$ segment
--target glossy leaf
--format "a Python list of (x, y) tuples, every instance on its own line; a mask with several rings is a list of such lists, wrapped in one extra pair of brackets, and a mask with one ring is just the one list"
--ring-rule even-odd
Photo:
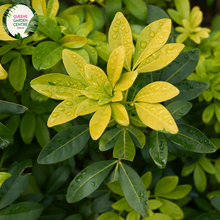
[(141, 177), (142, 182), (143, 182), (146, 189), (148, 189), (151, 184), (152, 180), (152, 173), (149, 171), (142, 176)]
[(178, 176), (167, 176), (165, 177), (164, 177), (157, 182), (155, 189), (155, 195), (159, 196), (163, 194), (168, 193), (172, 191), (176, 188), (177, 185), (179, 180)]
[(46, 189), (46, 194), (50, 194), (58, 190), (67, 180), (69, 176), (71, 171), (69, 166), (65, 166), (65, 165), (60, 167), (56, 170), (55, 170), (50, 178), (50, 179), (47, 184)]
[(168, 216), (164, 214), (160, 213), (154, 213), (156, 214), (152, 214), (154, 215), (147, 218), (142, 219), (144, 220), (171, 220), (173, 219)]
[(134, 65), (133, 69), (137, 67), (142, 61), (157, 51), (165, 44), (169, 36), (171, 29), (171, 20), (169, 19), (161, 19), (154, 22), (153, 22), (146, 27), (144, 29), (139, 36), (136, 44), (136, 48), (135, 52), (133, 65)]
[(81, 94), (80, 90), (84, 88), (84, 86), (77, 80), (72, 78), (72, 77), (62, 74), (56, 73), (52, 73), (50, 74), (46, 74), (32, 80), (30, 84), (33, 89), (34, 89), (41, 94), (54, 99), (63, 100), (72, 98), (77, 96)]
[(195, 168), (193, 177), (195, 185), (199, 192), (204, 192), (206, 188), (207, 183), (207, 179), (205, 174), (203, 170), (201, 169), (200, 165), (197, 164)]
[(149, 152), (153, 160), (158, 167), (162, 169), (163, 168), (166, 166), (168, 155), (168, 148), (166, 140), (163, 134), (157, 131), (152, 131), (148, 139), (148, 144)]
[(36, 118), (34, 114), (32, 113), (28, 113), (24, 115), (21, 120), (20, 127), (20, 132), (22, 139), (25, 142), (23, 143), (29, 144), (31, 143), (34, 137), (36, 124)]
[(25, 78), (26, 80), (26, 65), (24, 60), (22, 56), (21, 55), (13, 59), (10, 65), (9, 72), (9, 80), (14, 89), (18, 90), (16, 91), (21, 91), (23, 89)]
[(3, 220), (11, 220), (16, 218), (16, 220), (24, 220), (22, 219), (30, 220), (34, 220), (38, 219), (43, 211), (44, 207), (41, 204), (33, 202), (23, 202), (21, 203), (17, 203), (10, 206), (5, 209), (0, 211), (0, 219)]
[(112, 116), (114, 120), (118, 123), (123, 126), (128, 126), (129, 124), (129, 119), (128, 114), (126, 109), (123, 104), (117, 103), (113, 103), (112, 101), (111, 106)]
[[(104, 85), (100, 85), (100, 89), (95, 86), (89, 86), (80, 92), (88, 98), (94, 100), (98, 101), (99, 106), (100, 105), (103, 105), (109, 103), (111, 99), (111, 98), (106, 92), (103, 87), (104, 87)], [(98, 84), (96, 81), (95, 83), (98, 85)]]
[(179, 94), (179, 90), (174, 86), (172, 84), (160, 81), (158, 82), (154, 82), (149, 84), (140, 90), (137, 94), (134, 100), (135, 101), (140, 101), (150, 103), (157, 103), (165, 101), (170, 99), (178, 95)]
[[(129, 23), (121, 12), (117, 12), (111, 24), (109, 31), (108, 40), (109, 38), (109, 45), (111, 49), (112, 50), (113, 50), (120, 46), (124, 46), (125, 48), (125, 61), (124, 66), (129, 72), (131, 69), (131, 60), (132, 56), (133, 44), (132, 34)], [(125, 36), (125, 40), (124, 38)]]
[(99, 41), (97, 42), (96, 43), (96, 47), (95, 47), (98, 54), (103, 60), (107, 62), (111, 53), (112, 52), (108, 43), (100, 41)]
[(63, 47), (72, 48), (80, 48), (84, 46), (87, 42), (87, 38), (80, 36), (71, 34), (71, 35), (64, 36), (60, 41), (60, 43), (61, 43)]
[(132, 86), (138, 75), (137, 71), (133, 71), (131, 72), (127, 72), (121, 75), (120, 79), (119, 80), (115, 86), (114, 90), (117, 91), (125, 91), (127, 90)]
[(216, 197), (212, 197), (211, 199), (211, 203), (219, 212), (220, 210), (220, 196), (214, 196)]
[(129, 133), (135, 145), (136, 146), (142, 149), (145, 146), (146, 138), (143, 132), (140, 130), (132, 126), (128, 126), (127, 129), (127, 130)]
[(121, 47), (116, 48), (111, 54), (108, 61), (107, 66), (107, 72), (108, 78), (113, 88), (115, 87), (115, 85), (119, 79), (120, 78), (124, 63), (125, 55), (125, 50), (124, 46), (119, 46)]
[(118, 138), (120, 133), (125, 129), (121, 128), (115, 128), (113, 129), (112, 129), (104, 133), (102, 137), (100, 138), (99, 145), (99, 150), (102, 151), (106, 151), (114, 147), (115, 144)]
[(26, 188), (29, 182), (30, 178), (30, 173), (28, 174), (22, 174), (25, 168), (33, 166), (32, 165), (32, 163), (30, 159), (26, 160), (25, 160), (14, 166), (8, 171), (11, 175), (11, 177), (5, 181), (2, 185), (0, 189), (0, 209), (2, 209), (6, 207), (15, 201), (21, 194)]
[(163, 203), (163, 204), (159, 209), (161, 212), (167, 215), (173, 219), (177, 219), (178, 220), (183, 219), (184, 216), (183, 212), (180, 207), (176, 204), (168, 200), (163, 199), (159, 198), (161, 199), (157, 199)]
[(56, 125), (62, 124), (66, 122), (70, 121), (74, 119), (79, 116), (76, 113), (76, 111), (80, 104), (85, 100), (86, 100), (86, 97), (82, 96), (80, 97), (73, 98), (71, 99), (67, 99), (56, 106), (56, 107), (53, 111), (48, 119), (47, 125), (48, 127), (52, 127)]
[(194, 170), (195, 166), (195, 164), (193, 164), (189, 166), (184, 166), (181, 173), (181, 176), (187, 176), (191, 174)]
[(73, 126), (62, 131), (55, 135), (49, 143), (44, 147), (39, 155), (38, 159), (38, 163), (43, 164), (51, 164), (63, 161), (75, 155), (81, 151), (86, 144), (89, 139), (89, 133), (88, 126), (86, 125), (76, 125), (78, 126)]
[(152, 23), (154, 21), (164, 18), (169, 18), (168, 14), (161, 8), (159, 7), (154, 5), (148, 4), (147, 7), (148, 10), (147, 23)]
[(124, 3), (128, 9), (131, 13), (132, 14), (140, 20), (146, 20), (147, 16), (147, 8), (145, 2), (142, 0), (136, 0), (135, 2), (131, 0), (123, 0)]
[(99, 139), (101, 135), (102, 135), (108, 124), (110, 120), (111, 116), (111, 108), (109, 104), (99, 107), (99, 108), (93, 116), (91, 120), (90, 121), (89, 125), (90, 129), (90, 133), (93, 140), (95, 140)]
[(11, 174), (6, 172), (0, 172), (0, 188), (2, 186), (3, 182), (7, 179), (11, 177)]
[(184, 101), (177, 101), (173, 102), (166, 106), (167, 109), (171, 114), (174, 119), (177, 120), (181, 118), (187, 114), (190, 110), (192, 108), (192, 104), (190, 102)]
[(81, 215), (79, 214), (76, 214), (69, 216), (63, 220), (73, 220), (71, 219), (78, 220), (83, 220)]
[(135, 126), (140, 127), (146, 128), (147, 126), (140, 120), (138, 116), (130, 116), (130, 118), (129, 116), (130, 120)]
[(47, 6), (46, 12), (46, 16), (50, 18), (54, 18), (57, 14), (59, 7), (59, 1), (57, 0), (49, 0)]
[(120, 179), (123, 192), (127, 201), (132, 208), (140, 214), (145, 217), (149, 216), (148, 215), (148, 198), (146, 190), (144, 185), (141, 179), (137, 173), (131, 168), (128, 166), (124, 164), (120, 163), (119, 169), (120, 175)]
[(170, 63), (177, 57), (184, 47), (184, 45), (183, 44), (175, 43), (171, 43), (173, 44), (168, 44), (164, 45), (161, 49), (157, 51), (147, 58), (141, 62), (141, 63), (136, 70), (137, 70), (138, 73), (146, 72), (150, 72), (162, 69)]
[(62, 52), (64, 48), (58, 43), (50, 41), (46, 41), (38, 44), (34, 51), (32, 58), (33, 66), (34, 64), (35, 69), (39, 70), (44, 69), (48, 69), (52, 67), (57, 64), (58, 61), (61, 60), (62, 56)]
[(192, 186), (190, 185), (178, 185), (180, 186), (176, 186), (176, 188), (170, 192), (168, 193), (160, 194), (160, 197), (164, 197), (165, 198), (174, 200), (175, 199), (181, 199), (187, 195), (191, 190)]
[(38, 142), (42, 148), (50, 141), (50, 135), (49, 130), (42, 118), (38, 115), (36, 118), (36, 124), (35, 135)]
[[(155, 130), (165, 132), (169, 132), (173, 134), (177, 133), (178, 132), (178, 128), (174, 120), (168, 111), (163, 105), (159, 104), (153, 104), (141, 102), (139, 103), (135, 103), (136, 110), (139, 117), (145, 125)], [(159, 116), (158, 114), (159, 111)]]
[(140, 220), (141, 217), (140, 214), (133, 210), (134, 211), (129, 212), (126, 218), (126, 220)]
[(120, 0), (106, 0), (106, 11), (107, 15), (110, 20), (113, 20), (114, 17), (117, 12), (121, 10), (122, 6), (122, 1)]
[(120, 135), (117, 140), (114, 147), (113, 156), (114, 158), (118, 158), (127, 160), (132, 161), (134, 160), (135, 154), (136, 152), (135, 147), (131, 138), (128, 132), (127, 132), (125, 128), (124, 131), (121, 132)]
[(215, 162), (216, 178), (217, 180), (220, 184), (220, 159), (217, 159)]
[(6, 79), (8, 76), (8, 74), (2, 66), (0, 63), (0, 80)]
[(46, 4), (45, 0), (32, 0), (32, 6), (39, 16), (40, 15), (46, 15)]
[(110, 182), (106, 184), (110, 190), (114, 193), (119, 195), (124, 196), (123, 192), (121, 187), (120, 180), (115, 181), (111, 182)]
[(194, 99), (204, 92), (209, 86), (209, 83), (205, 82), (196, 81), (192, 80), (186, 80), (176, 84), (174, 85), (179, 89), (180, 93), (180, 94), (172, 99), (172, 101), (183, 100), (190, 100)]
[(82, 85), (86, 87), (86, 86), (90, 85), (90, 84), (86, 78), (85, 75), (85, 66), (87, 63), (81, 56), (74, 52), (66, 49), (64, 49), (62, 55), (63, 62), (68, 74), (73, 78), (81, 82)]
[(9, 51), (2, 56), (1, 61), (2, 64), (5, 64), (16, 57), (19, 56), (20, 53), (17, 51), (11, 50)]
[(88, 54), (90, 59), (90, 63), (94, 65), (97, 65), (98, 59), (98, 54), (96, 49), (95, 49), (91, 46), (87, 44), (83, 46), (83, 50), (84, 48)]
[(167, 134), (167, 135), (172, 142), (185, 149), (189, 151), (191, 151), (199, 153), (209, 153), (214, 152), (216, 151), (216, 147), (212, 143), (201, 131), (194, 127), (186, 124), (180, 124), (179, 126), (179, 130), (178, 134), (170, 135), (172, 134)]
[(109, 173), (110, 171), (116, 163), (116, 161), (100, 161), (88, 166), (78, 174), (70, 184), (68, 189), (66, 198), (67, 198), (68, 203), (71, 203), (79, 201), (89, 195), (98, 188), (103, 181)]
[(157, 209), (162, 206), (162, 202), (159, 201), (155, 199), (151, 199), (150, 201), (149, 199), (149, 208), (153, 210)]
[(13, 137), (11, 133), (8, 129), (9, 128), (5, 127), (1, 122), (0, 125), (0, 149), (4, 149), (10, 145), (11, 145), (15, 142), (14, 141)]
[(91, 99), (86, 99), (85, 101), (81, 102), (81, 103), (77, 109), (76, 111), (76, 115), (86, 115), (94, 112), (98, 110), (99, 106), (98, 103), (99, 102)]
[(54, 20), (48, 17), (42, 16), (43, 15), (38, 15), (38, 29), (53, 40), (57, 42), (58, 42), (62, 39), (62, 35), (60, 30), (58, 26), (57, 25)]

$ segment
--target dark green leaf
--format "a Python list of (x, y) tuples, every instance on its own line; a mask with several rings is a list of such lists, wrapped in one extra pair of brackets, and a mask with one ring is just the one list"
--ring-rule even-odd
[(70, 216), (69, 216), (63, 220), (83, 220), (82, 216), (79, 214), (75, 214)]
[(115, 144), (119, 136), (119, 135), (123, 130), (123, 128), (115, 128), (113, 129), (112, 129), (104, 133), (104, 134), (100, 139), (99, 143), (99, 147), (100, 151), (106, 151), (114, 147)]
[(88, 166), (78, 174), (70, 184), (67, 192), (67, 196), (66, 197), (68, 202), (71, 203), (79, 201), (89, 195), (97, 189), (109, 173), (110, 171), (116, 163), (118, 161), (100, 161)]
[(0, 121), (0, 148), (2, 149), (4, 149), (8, 146), (13, 144), (14, 142), (14, 141), (13, 137), (11, 133), (8, 129), (9, 128), (5, 127)]
[(216, 197), (212, 197), (211, 199), (211, 203), (219, 212), (220, 210), (220, 196), (214, 196)]
[(210, 85), (208, 84), (210, 83), (197, 81), (191, 80), (185, 80), (179, 83), (174, 85), (180, 90), (180, 94), (171, 100), (173, 101), (182, 100), (190, 100), (194, 99), (204, 92)]
[(67, 213), (63, 210), (58, 208), (54, 208), (55, 207), (51, 208), (48, 208), (44, 209), (44, 210), (42, 214), (38, 220), (62, 220), (66, 214)]
[(44, 69), (48, 69), (54, 66), (62, 57), (62, 51), (64, 48), (58, 43), (50, 41), (44, 41), (46, 42), (39, 43), (36, 48), (33, 54), (32, 59), (34, 67), (38, 70)]
[(54, 171), (47, 185), (46, 190), (46, 194), (50, 194), (58, 190), (67, 180), (70, 174), (70, 167), (68, 166), (63, 166), (59, 167), (55, 172)]
[(20, 123), (20, 116), (18, 115), (13, 115), (13, 117), (12, 115), (8, 121), (7, 120), (6, 126), (9, 130), (12, 135), (14, 135), (18, 128)]
[(132, 126), (128, 126), (127, 129), (130, 134), (131, 137), (135, 145), (136, 146), (142, 149), (145, 146), (146, 138), (143, 132), (140, 130)]
[(30, 173), (28, 174), (22, 175), (23, 172), (25, 168), (32, 166), (32, 161), (30, 160), (25, 160), (16, 165), (11, 169), (7, 172), (11, 173), (11, 177), (4, 182), (0, 189), (0, 209), (2, 209), (4, 208), (15, 201), (21, 194), (26, 188), (29, 182), (30, 177)]
[(199, 60), (200, 54), (198, 49), (193, 49), (182, 53), (170, 64), (164, 68), (161, 79), (162, 81), (166, 81), (172, 83), (170, 84), (178, 83), (185, 79), (193, 72), (196, 67)]
[(162, 169), (163, 168), (166, 166), (168, 155), (168, 148), (166, 140), (164, 134), (160, 132), (156, 131), (152, 131), (148, 139), (148, 144), (149, 152), (152, 158), (157, 166)]
[(36, 124), (36, 119), (35, 115), (31, 113), (28, 113), (24, 115), (21, 120), (20, 128), (20, 132), (22, 139), (25, 142), (23, 143), (29, 144), (31, 143), (34, 137)]
[(23, 114), (27, 109), (27, 107), (17, 104), (9, 102), (3, 101), (0, 100), (0, 113), (7, 114)]
[(101, 213), (106, 212), (110, 210), (111, 210), (111, 205), (114, 203), (111, 201), (109, 201), (110, 195), (109, 191), (108, 193), (95, 199), (92, 204), (92, 208), (93, 212), (97, 213)]
[(42, 213), (44, 208), (41, 204), (33, 202), (22, 202), (24, 203), (20, 203), (14, 204), (5, 209), (1, 211), (0, 212), (0, 220), (25, 220), (34, 220), (38, 219), (41, 214)]
[(145, 217), (149, 216), (148, 215), (148, 199), (147, 192), (143, 183), (141, 179), (137, 173), (131, 168), (128, 166), (124, 164), (120, 163), (119, 169), (120, 175), (120, 180), (123, 192), (127, 201), (132, 208), (140, 214)]
[(147, 16), (147, 23), (149, 24), (157, 20), (164, 18), (169, 18), (169, 17), (165, 11), (161, 8), (157, 6), (153, 5), (149, 5), (148, 3), (147, 8), (148, 13)]
[(136, 150), (132, 140), (128, 132), (127, 132), (125, 128), (120, 134), (116, 142), (114, 147), (113, 156), (114, 158), (118, 158), (128, 160), (133, 161), (133, 158), (134, 160)]
[(212, 104), (208, 106), (207, 106), (203, 112), (202, 117), (203, 122), (207, 124), (210, 122), (214, 114), (215, 110), (215, 106), (216, 105)]
[(36, 126), (35, 135), (38, 142), (42, 148), (50, 141), (50, 135), (49, 130), (46, 124), (40, 116), (38, 115), (36, 118)]
[(59, 42), (61, 40), (62, 36), (61, 32), (58, 26), (52, 18), (51, 20), (51, 18), (40, 15), (38, 15), (39, 22), (38, 25), (38, 29), (53, 40)]
[(89, 130), (87, 125), (76, 125), (78, 126), (73, 126), (62, 131), (53, 137), (51, 141), (43, 148), (38, 158), (38, 163), (43, 164), (50, 164), (55, 163), (66, 160), (67, 159), (75, 155), (81, 151), (86, 144), (90, 137)]
[(18, 51), (12, 50), (10, 51), (9, 51), (2, 56), (1, 63), (4, 64), (8, 62), (16, 57), (18, 57), (20, 53)]
[(220, 219), (220, 212), (216, 212), (218, 213), (214, 212), (210, 213), (212, 212), (203, 214), (196, 219), (199, 220), (216, 220)]
[(144, 1), (142, 0), (134, 0), (136, 1), (130, 0), (123, 0), (124, 3), (130, 12), (136, 17), (140, 20), (146, 20), (147, 16), (147, 7)]
[(216, 147), (213, 144), (201, 131), (194, 127), (186, 124), (180, 124), (179, 127), (179, 133), (172, 135), (174, 134), (166, 134), (171, 141), (181, 147), (189, 151), (191, 151), (199, 153), (211, 153), (216, 151)]
[(12, 49), (17, 46), (17, 41), (13, 41), (15, 42), (12, 42), (8, 44), (3, 45), (0, 49), (0, 56), (1, 56), (6, 53)]
[(15, 90), (20, 91), (23, 89), (25, 78), (26, 80), (26, 65), (24, 60), (22, 56), (20, 54), (19, 56), (13, 59), (10, 65), (9, 72), (9, 80), (11, 84)]
[(171, 114), (174, 119), (177, 120), (181, 118), (187, 114), (190, 110), (192, 108), (192, 104), (190, 102), (184, 101), (175, 101), (177, 102), (173, 102), (166, 106), (167, 109)]

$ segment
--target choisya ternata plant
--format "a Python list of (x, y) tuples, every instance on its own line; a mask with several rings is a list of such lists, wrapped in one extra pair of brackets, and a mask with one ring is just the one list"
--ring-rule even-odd
[[(69, 76), (56, 73), (52, 74), (44, 75), (31, 81), (32, 88), (45, 95), (51, 98), (63, 100), (53, 111), (48, 120), (48, 126), (52, 126), (64, 123), (73, 119), (80, 115), (85, 115), (95, 112), (90, 121), (90, 133), (92, 138), (96, 140), (101, 136), (108, 125), (112, 117), (118, 124), (125, 126), (129, 126), (129, 114), (126, 108), (127, 104), (135, 105), (136, 110), (139, 117), (144, 124), (155, 130), (158, 130), (174, 134), (178, 132), (178, 128), (172, 116), (164, 106), (158, 103), (172, 98), (179, 94), (179, 90), (168, 82), (155, 82), (147, 85), (139, 91), (133, 101), (128, 104), (127, 100), (128, 89), (131, 87), (139, 73), (154, 71), (164, 67), (174, 60), (184, 47), (184, 45), (179, 43), (165, 44), (169, 36), (171, 28), (171, 19), (163, 19), (153, 22), (144, 29), (138, 38), (133, 59), (133, 68), (131, 68), (133, 45), (132, 33), (128, 22), (122, 13), (118, 12), (115, 17), (111, 25), (109, 32), (109, 44), (112, 51), (107, 64), (107, 76), (101, 68), (87, 63), (82, 57), (70, 50), (64, 50), (62, 57), (64, 64)], [(128, 71), (122, 74), (123, 67)]]
[(193, 7), (191, 11), (190, 10), (190, 4), (189, 0), (176, 0), (174, 1), (177, 11), (173, 9), (168, 9), (168, 12), (170, 16), (177, 24), (182, 25), (175, 28), (176, 31), (180, 32), (176, 39), (176, 42), (180, 43), (184, 42), (187, 38), (189, 38), (196, 43), (199, 44), (201, 43), (201, 38), (208, 38), (211, 31), (210, 29), (206, 28), (199, 27), (203, 19), (203, 14), (199, 7), (197, 6)]

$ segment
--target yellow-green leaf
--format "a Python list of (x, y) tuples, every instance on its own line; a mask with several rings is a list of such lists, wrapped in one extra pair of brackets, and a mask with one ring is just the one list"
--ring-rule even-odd
[(166, 42), (170, 34), (171, 28), (171, 20), (169, 19), (164, 18), (153, 22), (146, 27), (144, 29), (139, 36), (136, 44), (136, 48), (134, 57), (134, 61), (133, 65), (134, 65), (133, 69), (135, 69), (142, 61), (161, 48)]
[(60, 103), (53, 111), (48, 119), (47, 125), (50, 127), (57, 125), (62, 124), (66, 122), (70, 121), (77, 117), (76, 111), (78, 107), (81, 103), (82, 102), (88, 98), (84, 97), (78, 97), (70, 99), (68, 99)]
[(178, 95), (179, 94), (179, 90), (174, 86), (168, 82), (158, 81), (149, 84), (141, 89), (137, 94), (134, 100), (137, 101), (139, 101), (151, 103), (157, 103), (165, 101), (170, 99)]
[(142, 183), (143, 182), (146, 189), (149, 189), (147, 188), (151, 185), (152, 179), (152, 175), (151, 171), (146, 172), (143, 176), (141, 176)]
[(72, 34), (65, 36), (60, 40), (61, 45), (68, 48), (80, 48), (84, 46), (87, 42), (87, 38), (85, 37), (80, 36)]
[(1, 187), (4, 181), (10, 177), (11, 177), (11, 174), (6, 172), (0, 172), (0, 187)]
[(120, 46), (124, 46), (125, 48), (125, 59), (124, 66), (129, 72), (131, 69), (131, 61), (132, 57), (133, 43), (132, 34), (129, 23), (121, 12), (117, 12), (111, 24), (109, 31), (109, 44), (111, 49), (113, 50)]
[(34, 79), (30, 82), (31, 87), (37, 91), (38, 92), (46, 96), (54, 99), (63, 100), (75, 97), (81, 95), (81, 90), (85, 88), (84, 87), (79, 81), (67, 75), (56, 73), (52, 73), (50, 74), (46, 74)]
[(146, 72), (150, 72), (158, 70), (163, 68), (173, 61), (179, 54), (181, 52), (185, 45), (180, 43), (172, 43), (164, 45), (160, 50), (159, 50), (154, 53), (150, 56), (141, 62), (142, 63), (138, 66), (137, 71), (139, 73)]
[(36, 11), (37, 15), (41, 15), (46, 16), (46, 1), (44, 0), (32, 0), (32, 6), (35, 11)]
[(0, 80), (6, 79), (8, 76), (8, 74), (2, 66), (0, 63)]
[(87, 99), (81, 103), (77, 109), (76, 114), (79, 115), (84, 115), (92, 113), (98, 110), (99, 106), (98, 103), (99, 102), (91, 99)]
[(159, 201), (155, 199), (151, 199), (150, 201), (149, 199), (149, 208), (153, 210), (157, 209), (162, 206), (162, 202)]
[(90, 133), (93, 140), (95, 140), (99, 139), (101, 135), (102, 135), (108, 124), (110, 120), (111, 116), (111, 109), (110, 104), (106, 104), (108, 105), (101, 106), (96, 112), (91, 119), (89, 125), (90, 129)]
[(159, 104), (154, 104), (139, 102), (141, 103), (135, 103), (136, 110), (140, 119), (141, 119), (143, 123), (147, 125), (149, 127), (155, 130), (165, 132), (170, 132), (168, 133), (174, 134), (178, 133), (178, 128), (174, 120), (169, 112), (163, 105)]
[(125, 50), (124, 46), (119, 46), (121, 47), (116, 48), (111, 54), (108, 61), (107, 66), (107, 74), (110, 82), (113, 88), (119, 79), (120, 78), (124, 63), (125, 54)]
[(128, 114), (126, 109), (123, 104), (117, 103), (111, 103), (112, 115), (112, 116), (115, 120), (118, 123), (124, 126), (128, 126), (129, 124), (129, 119)]
[(80, 92), (89, 98), (95, 100), (106, 99), (106, 98), (110, 100), (111, 97), (105, 92), (106, 91), (93, 86), (90, 86), (85, 89)]
[(64, 49), (62, 53), (62, 56), (63, 62), (68, 74), (73, 78), (78, 80), (86, 87), (90, 84), (86, 78), (85, 75), (85, 66), (87, 63), (81, 56), (74, 52), (70, 50), (66, 49)]
[(160, 213), (156, 213), (151, 216), (147, 218), (143, 218), (142, 220), (171, 220), (173, 219), (168, 216), (164, 214)]
[(139, 213), (134, 210), (130, 211), (132, 212), (129, 212), (126, 218), (126, 220), (140, 220), (141, 216)]
[[(128, 212), (133, 210), (131, 206), (130, 206), (124, 196), (123, 198), (119, 200), (112, 204), (112, 208), (119, 211), (124, 211), (124, 210)], [(123, 195), (123, 192), (122, 193)]]
[(122, 101), (123, 97), (122, 92), (121, 91), (118, 91), (114, 92), (114, 95), (111, 99), (112, 102), (117, 102)]
[(105, 91), (105, 85), (107, 81), (108, 83), (108, 79), (104, 71), (100, 68), (96, 66), (90, 64), (86, 64), (85, 69), (85, 76), (87, 80), (92, 86), (96, 87), (97, 90), (102, 91), (100, 90)]
[(115, 86), (114, 90), (117, 91), (124, 91), (130, 88), (133, 84), (138, 75), (138, 72), (137, 71), (133, 71), (131, 72), (127, 72), (121, 75), (121, 76), (119, 80)]
[(46, 15), (47, 17), (54, 18), (57, 14), (59, 7), (59, 1), (57, 0), (49, 0), (48, 5), (47, 3)]
[(0, 7), (0, 40), (7, 41), (17, 40), (17, 39), (10, 37), (6, 32), (3, 26), (3, 18), (5, 11), (12, 5), (10, 4), (5, 4), (1, 6)]

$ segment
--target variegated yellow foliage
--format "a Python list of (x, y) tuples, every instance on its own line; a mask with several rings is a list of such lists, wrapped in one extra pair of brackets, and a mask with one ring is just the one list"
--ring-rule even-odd
[(0, 80), (6, 79), (8, 76), (8, 74), (2, 66), (0, 63)]
[[(109, 32), (109, 45), (112, 50), (107, 63), (107, 74), (99, 67), (87, 63), (80, 55), (70, 50), (64, 49), (62, 55), (63, 62), (69, 76), (56, 73), (44, 75), (31, 81), (31, 86), (40, 93), (54, 99), (64, 100), (53, 111), (48, 120), (48, 126), (51, 127), (71, 120), (79, 116), (94, 113), (89, 123), (91, 136), (95, 141), (101, 136), (110, 122), (111, 117), (119, 124), (126, 127), (130, 123), (128, 113), (126, 107), (128, 106), (127, 97), (128, 91), (136, 79), (139, 73), (143, 72), (154, 71), (162, 68), (174, 60), (183, 48), (184, 44), (165, 44), (169, 36), (171, 28), (171, 23), (170, 19), (163, 19), (153, 22), (144, 29), (137, 40), (132, 69), (132, 61), (133, 41), (130, 26), (123, 14), (119, 12), (116, 15), (111, 25)], [(139, 91), (131, 105), (135, 105), (139, 117), (143, 123), (153, 129), (173, 133), (177, 133), (178, 129), (173, 118), (165, 107), (159, 103), (172, 98), (180, 93), (177, 88), (166, 82), (156, 82), (146, 86)], [(75, 36), (68, 35), (61, 40), (62, 45), (70, 42), (68, 38), (73, 38), (75, 42)], [(84, 38), (80, 38), (78, 44), (86, 43)], [(122, 74), (124, 67), (127, 71)], [(69, 47), (75, 47), (73, 43)]]

